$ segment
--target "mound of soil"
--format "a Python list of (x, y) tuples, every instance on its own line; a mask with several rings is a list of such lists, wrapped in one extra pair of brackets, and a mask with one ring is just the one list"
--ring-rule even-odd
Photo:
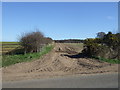
[[(3, 68), (3, 81), (14, 80), (22, 80), (36, 78), (42, 78), (65, 75), (83, 74), (101, 73), (110, 72), (117, 72), (118, 70), (118, 65), (116, 64), (111, 64), (97, 60), (92, 59), (88, 58), (85, 58), (79, 57), (79, 54), (82, 49), (78, 46), (72, 45), (70, 44), (56, 43), (54, 49), (49, 53), (43, 56), (41, 59), (30, 62), (26, 62), (20, 63)], [(76, 56), (77, 57), (72, 57), (72, 56)]]

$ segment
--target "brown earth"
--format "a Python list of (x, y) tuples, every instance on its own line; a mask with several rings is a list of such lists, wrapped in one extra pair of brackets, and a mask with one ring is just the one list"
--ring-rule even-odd
[(79, 55), (78, 53), (81, 52), (82, 48), (82, 45), (81, 47), (78, 45), (72, 44), (68, 44), (56, 43), (54, 49), (49, 53), (43, 56), (41, 59), (30, 62), (26, 62), (20, 63), (3, 68), (2, 69), (3, 73), (2, 74), (3, 81), (7, 81), (22, 80), (37, 78), (43, 78), (59, 76), (71, 75), (80, 74), (85, 74), (102, 73), (109, 73), (118, 72), (118, 65), (116, 64), (110, 64), (106, 62), (103, 62), (101, 61), (88, 58), (85, 58)]

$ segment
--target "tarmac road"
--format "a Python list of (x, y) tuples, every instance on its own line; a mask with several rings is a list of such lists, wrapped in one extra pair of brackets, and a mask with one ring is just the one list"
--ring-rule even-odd
[(118, 88), (118, 73), (111, 73), (107, 74), (100, 74), (84, 75), (76, 75), (72, 76), (58, 77), (53, 78), (39, 79), (28, 80), (20, 81), (3, 82), (3, 88)]

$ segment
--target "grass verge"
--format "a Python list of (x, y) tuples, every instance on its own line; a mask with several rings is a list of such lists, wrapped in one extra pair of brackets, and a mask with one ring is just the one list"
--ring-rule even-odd
[(113, 64), (120, 64), (120, 60), (116, 59), (108, 59), (100, 57), (95, 57), (94, 55), (93, 59), (94, 58), (101, 61), (107, 62)]
[(44, 46), (41, 51), (42, 52), (34, 53), (28, 53), (24, 55), (20, 54), (22, 55), (4, 55), (2, 58), (2, 67), (4, 67), (14, 64), (24, 62), (26, 62), (38, 59), (42, 56), (46, 54), (52, 50), (54, 46), (52, 45), (46, 45), (48, 46)]

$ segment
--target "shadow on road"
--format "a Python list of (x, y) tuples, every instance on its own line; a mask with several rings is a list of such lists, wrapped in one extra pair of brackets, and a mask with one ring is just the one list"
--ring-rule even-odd
[(82, 53), (77, 53), (79, 54), (71, 55), (65, 54), (61, 54), (61, 56), (66, 56), (70, 58), (87, 58), (87, 56), (86, 55)]

